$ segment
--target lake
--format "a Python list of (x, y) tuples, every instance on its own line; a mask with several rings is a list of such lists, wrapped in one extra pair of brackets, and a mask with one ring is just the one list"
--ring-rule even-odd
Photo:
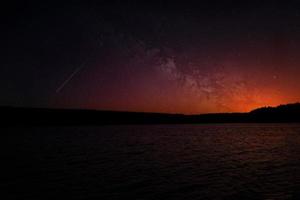
[(5, 199), (53, 199), (57, 198), (80, 199), (300, 199), (300, 124), (207, 124), (205, 125), (142, 125), (83, 127), (53, 127), (1, 128), (1, 164), (3, 168), (1, 174), (1, 196), (6, 195)]

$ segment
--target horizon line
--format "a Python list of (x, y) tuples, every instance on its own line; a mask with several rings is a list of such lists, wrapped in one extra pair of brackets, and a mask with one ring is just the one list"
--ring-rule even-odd
[(260, 107), (255, 108), (247, 112), (221, 112), (201, 113), (197, 113), (193, 114), (181, 113), (161, 112), (140, 111), (120, 110), (99, 109), (85, 108), (71, 108), (53, 107), (49, 107), (29, 106), (24, 106), (4, 105), (0, 105), (0, 108), (11, 108), (28, 109), (32, 109), (59, 110), (73, 110), (82, 111), (109, 112), (129, 113), (134, 113), (157, 114), (176, 115), (183, 115), (187, 116), (200, 115), (227, 114), (244, 114), (249, 113), (255, 110), (263, 108), (274, 108), (282, 106), (289, 105), (300, 104), (300, 102), (295, 102), (293, 103), (281, 104), (274, 106), (268, 106), (268, 105)]

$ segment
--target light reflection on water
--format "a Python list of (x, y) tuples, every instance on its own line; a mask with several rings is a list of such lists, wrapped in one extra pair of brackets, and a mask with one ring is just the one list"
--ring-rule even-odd
[(14, 199), (67, 197), (73, 199), (91, 199), (98, 198), (121, 199), (125, 198), (138, 199), (280, 199), (299, 199), (300, 179), (300, 124), (212, 124), (210, 125), (174, 125), (86, 127), (16, 128), (6, 129), (0, 132), (6, 133), (1, 145), (5, 147), (4, 156), (7, 169), (1, 182), (2, 188)]

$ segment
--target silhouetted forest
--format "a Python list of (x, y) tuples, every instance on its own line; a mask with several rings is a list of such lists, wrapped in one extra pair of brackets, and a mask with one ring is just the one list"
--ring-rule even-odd
[(133, 112), (104, 111), (96, 110), (57, 109), (37, 108), (4, 107), (0, 108), (1, 112), (2, 124), (5, 126), (17, 125), (21, 126), (36, 125), (80, 125), (97, 125), (120, 124), (184, 124), (213, 123), (259, 123), (300, 122), (300, 103), (293, 104), (289, 104), (276, 107), (269, 107), (259, 108), (247, 113), (227, 113), (205, 114), (194, 115), (174, 114), (153, 113)]

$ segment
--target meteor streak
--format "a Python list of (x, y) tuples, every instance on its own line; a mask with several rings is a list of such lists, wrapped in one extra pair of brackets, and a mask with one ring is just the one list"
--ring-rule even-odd
[(56, 89), (56, 93), (59, 93), (66, 85), (69, 81), (71, 81), (74, 76), (83, 68), (84, 68), (85, 64), (84, 62), (83, 64), (74, 70), (67, 79), (63, 81), (61, 85)]

